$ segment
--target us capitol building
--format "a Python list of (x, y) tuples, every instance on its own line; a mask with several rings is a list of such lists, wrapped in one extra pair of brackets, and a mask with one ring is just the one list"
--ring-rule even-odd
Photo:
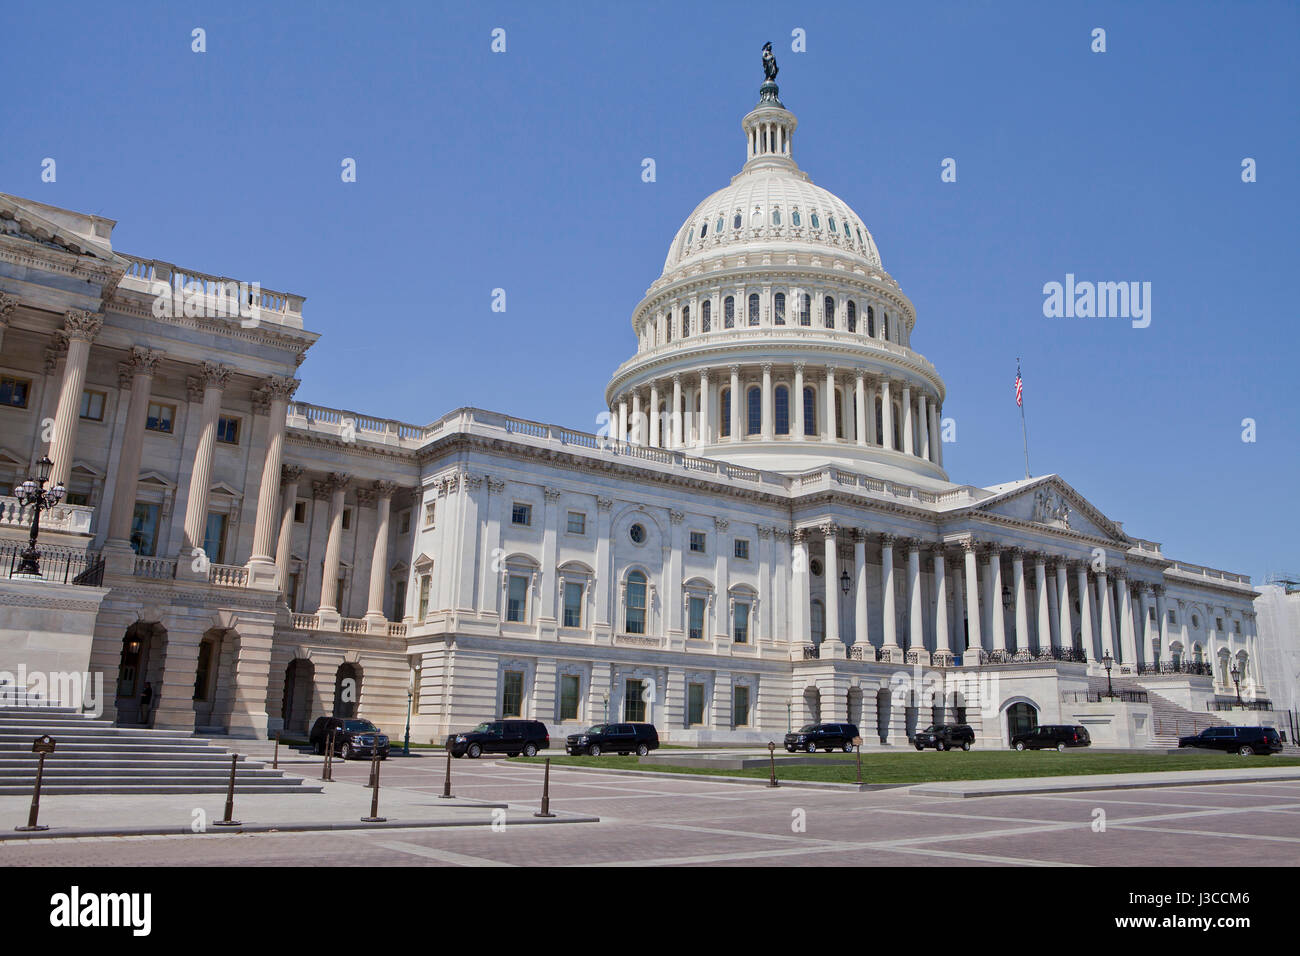
[[(139, 723), (145, 683), (152, 689), (149, 726), (248, 736), (304, 731), (321, 713), (361, 713), (399, 736), (410, 705), (413, 740), (426, 741), (498, 716), (538, 718), (557, 736), (602, 719), (652, 720), (666, 740), (681, 743), (764, 742), (808, 720), (853, 720), (869, 745), (900, 745), (918, 724), (965, 719), (988, 747), (1032, 723), (1084, 723), (1098, 745), (1152, 746), (1211, 721), (1272, 723), (1266, 710), (1230, 718), (1238, 687), (1247, 701), (1266, 699), (1249, 578), (1168, 558), (1156, 542), (1132, 536), (1056, 474), (982, 488), (952, 482), (943, 464), (944, 379), (914, 345), (918, 317), (856, 211), (812, 181), (794, 160), (795, 116), (779, 102), (774, 67), (742, 124), (745, 162), (729, 184), (701, 201), (670, 240), (662, 273), (632, 313), (635, 353), (613, 373), (604, 393), (611, 424), (599, 435), (465, 407), (423, 426), (295, 401), (296, 372), (318, 336), (304, 328), (303, 298), (113, 250), (113, 221), (0, 194), (0, 671), (103, 673), (106, 712), (123, 725)], [(42, 579), (12, 575), (32, 517), (13, 494), (47, 454), (67, 496), (41, 519)]]

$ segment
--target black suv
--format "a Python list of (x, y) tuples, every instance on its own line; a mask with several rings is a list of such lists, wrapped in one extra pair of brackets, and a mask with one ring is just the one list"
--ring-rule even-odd
[(1081, 725), (1040, 725), (1034, 729), (1016, 734), (1011, 737), (1011, 748), (1020, 751), (1028, 749), (1053, 749), (1063, 751), (1070, 747), (1082, 747), (1089, 746), (1091, 742), (1089, 732)]
[(504, 753), (511, 758), (522, 754), (531, 757), (539, 751), (549, 747), (549, 732), (542, 722), (534, 720), (509, 719), (481, 723), (469, 732), (449, 735), (446, 741), (446, 747), (454, 757), (478, 758), (485, 753)]
[(1218, 750), (1247, 756), (1255, 754), (1267, 755), (1282, 751), (1283, 747), (1279, 733), (1275, 728), (1269, 727), (1230, 726), (1226, 727), (1210, 727), (1193, 736), (1179, 737), (1178, 748), (1200, 748)]
[(315, 753), (321, 755), (325, 753), (327, 739), (332, 729), (334, 736), (334, 753), (345, 760), (355, 757), (370, 757), (374, 755), (374, 748), (378, 747), (380, 759), (387, 759), (390, 749), (390, 740), (371, 721), (361, 718), (345, 718), (322, 716), (315, 721), (309, 735), (309, 741)]
[(969, 751), (974, 743), (975, 735), (972, 728), (965, 724), (946, 724), (944, 725), (931, 725), (917, 732), (911, 739), (917, 750), (921, 751), (928, 747), (932, 747), (938, 751), (958, 749)]
[(805, 725), (796, 732), (786, 734), (784, 740), (785, 749), (792, 753), (802, 750), (808, 753), (815, 753), (818, 749), (829, 750), (840, 748), (846, 753), (853, 751), (854, 741), (859, 735), (857, 726), (850, 723), (821, 723)]
[(656, 727), (647, 723), (596, 724), (581, 734), (572, 734), (567, 737), (565, 749), (568, 754), (598, 756), (603, 752), (616, 752), (623, 756), (633, 752), (643, 757), (652, 750), (660, 748)]

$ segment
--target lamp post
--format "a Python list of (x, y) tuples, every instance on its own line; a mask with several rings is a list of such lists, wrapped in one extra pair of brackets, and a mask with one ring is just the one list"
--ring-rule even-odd
[(415, 684), (418, 670), (418, 666), (411, 669), (408, 681), (408, 706), (405, 729), (403, 755), (409, 757), (410, 725)]
[(1104, 654), (1102, 661), (1107, 675), (1108, 687), (1107, 696), (1113, 699), (1114, 697), (1111, 679), (1111, 672), (1114, 661), (1109, 651)]
[(22, 507), (33, 506), (33, 515), (28, 547), (22, 552), (20, 563), (14, 574), (40, 577), (39, 553), (36, 546), (40, 528), (40, 516), (42, 511), (55, 507), (64, 497), (65, 489), (61, 482), (48, 491), (43, 487), (49, 479), (53, 463), (46, 455), (37, 462), (36, 478), (29, 478), (15, 489), (15, 496)]
[(787, 701), (787, 733), (792, 732), (792, 703)]
[(1234, 664), (1230, 672), (1236, 691), (1237, 703), (1238, 707), (1243, 706), (1240, 690), (1240, 680), (1242, 673), (1238, 665)]

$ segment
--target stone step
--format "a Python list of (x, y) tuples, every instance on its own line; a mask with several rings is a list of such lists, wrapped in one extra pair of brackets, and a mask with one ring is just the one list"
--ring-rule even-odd
[[(61, 780), (69, 778), (90, 782), (103, 778), (120, 778), (127, 774), (123, 772), (129, 768), (129, 776), (142, 778), (165, 777), (208, 782), (212, 780), (229, 780), (229, 767), (193, 768), (161, 767), (144, 768), (133, 765), (128, 768), (110, 766), (99, 768), (53, 767), (47, 764), (42, 775), (43, 780)], [(284, 779), (280, 771), (267, 768), (249, 768), (237, 765), (235, 777), (237, 787), (241, 780)], [(0, 783), (12, 783), (18, 781), (35, 781), (35, 767), (23, 768), (0, 768)]]
[[(116, 781), (98, 781), (94, 784), (72, 783), (59, 783), (48, 786), (42, 785), (42, 795), (77, 795), (100, 794), (126, 795), (137, 794), (224, 793), (228, 790), (226, 785), (159, 780), (143, 783), (132, 777), (124, 777)], [(324, 786), (288, 778), (275, 783), (261, 782), (240, 787), (237, 783), (236, 798), (241, 794), (291, 793), (321, 793)], [(0, 796), (11, 795), (30, 796), (32, 788), (30, 784), (26, 786), (0, 783)]]
[[(114, 743), (135, 742), (150, 744), (172, 743), (199, 746), (211, 746), (194, 738), (170, 733), (138, 734), (116, 732), (86, 733), (84, 728), (70, 728), (67, 733), (49, 734), (59, 743), (85, 742), (89, 741), (108, 744)], [(0, 744), (26, 744), (30, 746), (34, 739), (44, 735), (44, 731), (33, 730), (28, 732), (14, 733), (5, 730), (0, 732)]]

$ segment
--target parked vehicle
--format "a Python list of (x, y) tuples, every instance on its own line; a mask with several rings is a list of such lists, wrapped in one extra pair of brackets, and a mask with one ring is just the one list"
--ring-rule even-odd
[(372, 757), (377, 746), (380, 759), (386, 759), (390, 751), (390, 739), (372, 722), (363, 718), (345, 718), (322, 716), (315, 721), (309, 735), (309, 742), (317, 755), (325, 754), (327, 738), (332, 730), (334, 734), (334, 753), (345, 761), (355, 757)]
[(1089, 746), (1091, 742), (1089, 732), (1082, 725), (1041, 725), (1033, 729), (1013, 735), (1011, 739), (1011, 747), (1018, 751), (1044, 749), (1055, 749), (1063, 752), (1068, 748)]
[(975, 739), (973, 728), (966, 724), (946, 724), (942, 725), (931, 725), (916, 733), (910, 740), (919, 752), (931, 746), (938, 751), (957, 749), (970, 751)]
[(469, 732), (448, 735), (445, 746), (454, 758), (466, 756), (475, 760), (486, 753), (503, 753), (512, 758), (521, 754), (531, 757), (539, 751), (549, 747), (549, 734), (545, 725), (537, 720), (507, 719), (481, 723)]
[(583, 733), (570, 735), (566, 739), (566, 752), (572, 755), (598, 756), (603, 752), (614, 752), (624, 755), (635, 752), (639, 756), (644, 756), (660, 746), (656, 727), (647, 723), (596, 724)]
[(826, 750), (841, 749), (845, 752), (852, 752), (854, 745), (853, 740), (859, 736), (857, 725), (849, 723), (818, 723), (804, 725), (798, 731), (786, 734), (784, 740), (785, 749), (792, 753), (802, 750), (808, 753), (814, 753), (818, 750)]
[(1279, 732), (1271, 727), (1228, 726), (1207, 728), (1196, 735), (1179, 737), (1178, 748), (1196, 748), (1217, 750), (1247, 756), (1257, 754), (1268, 755), (1282, 751), (1283, 747)]

